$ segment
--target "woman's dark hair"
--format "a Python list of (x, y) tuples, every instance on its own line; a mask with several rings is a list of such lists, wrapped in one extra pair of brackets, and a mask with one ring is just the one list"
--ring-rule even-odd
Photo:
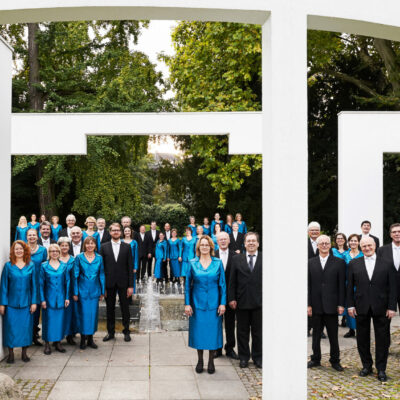
[(342, 236), (344, 240), (344, 243), (343, 248), (345, 251), (348, 250), (347, 239), (345, 234), (339, 232), (335, 234), (334, 241), (334, 248), (339, 249), (339, 247), (337, 243), (337, 238), (338, 236)]

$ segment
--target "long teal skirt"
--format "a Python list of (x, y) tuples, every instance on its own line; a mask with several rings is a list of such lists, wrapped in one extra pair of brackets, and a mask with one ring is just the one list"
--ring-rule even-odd
[(6, 311), (3, 320), (3, 346), (12, 348), (19, 347), (25, 347), (32, 344), (33, 322), (33, 314), (30, 313), (30, 307), (18, 308), (14, 308), (10, 306), (6, 306)]
[(200, 350), (214, 350), (222, 348), (223, 342), (222, 321), (222, 317), (218, 316), (217, 309), (213, 310), (200, 310), (193, 308), (193, 316), (189, 318), (189, 347), (191, 347)]
[(78, 302), (71, 299), (69, 305), (66, 309), (64, 315), (64, 325), (65, 329), (64, 332), (64, 336), (71, 335), (73, 335), (79, 332), (79, 328), (78, 307)]
[(181, 264), (178, 259), (171, 259), (170, 262), (170, 266), (172, 273), (174, 277), (180, 277), (181, 275)]
[(64, 333), (65, 329), (64, 320), (65, 308), (53, 308), (47, 307), (46, 309), (42, 308), (42, 337), (44, 341), (49, 342), (54, 342), (61, 341), (64, 337)]
[(97, 331), (98, 321), (98, 310), (99, 300), (98, 298), (92, 299), (83, 299), (79, 297), (78, 305), (79, 325), (79, 333), (86, 335), (93, 335)]

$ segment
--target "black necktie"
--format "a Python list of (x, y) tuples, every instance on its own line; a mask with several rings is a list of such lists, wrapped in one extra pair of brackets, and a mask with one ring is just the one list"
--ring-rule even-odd
[(253, 257), (256, 255), (248, 255), (249, 259), (249, 267), (252, 272), (254, 267), (253, 264)]

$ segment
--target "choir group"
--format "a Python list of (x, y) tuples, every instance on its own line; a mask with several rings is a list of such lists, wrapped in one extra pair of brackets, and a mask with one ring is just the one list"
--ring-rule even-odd
[(352, 233), (348, 238), (342, 233), (336, 233), (332, 244), (329, 236), (321, 235), (320, 223), (311, 222), (308, 227), (308, 333), (312, 330), (312, 355), (307, 368), (320, 366), (321, 357), (320, 340), (326, 337), (323, 331), (325, 326), (329, 338), (330, 346), (330, 363), (335, 370), (343, 371), (340, 361), (340, 353), (338, 339), (338, 315), (342, 316), (341, 326), (348, 326), (349, 330), (343, 337), (347, 338), (356, 337), (358, 350), (362, 365), (360, 376), (364, 377), (372, 373), (373, 360), (371, 355), (370, 344), (371, 318), (374, 326), (376, 347), (375, 352), (375, 363), (378, 379), (382, 382), (387, 381), (386, 367), (390, 343), (390, 323), (400, 303), (400, 223), (391, 224), (390, 229), (391, 243), (380, 247), (380, 240), (371, 234), (371, 221), (362, 221), (361, 226), (361, 233)]
[[(92, 337), (97, 329), (99, 300), (105, 298), (107, 309), (107, 334), (102, 341), (113, 339), (115, 331), (115, 305), (117, 293), (120, 303), (125, 341), (130, 341), (129, 320), (129, 302), (135, 290), (136, 282), (146, 277), (155, 277), (158, 282), (171, 280), (185, 286), (185, 312), (189, 317), (189, 346), (198, 349), (199, 362), (195, 370), (199, 373), (203, 371), (203, 350), (210, 350), (208, 373), (216, 371), (212, 359), (222, 354), (222, 320), (224, 315), (227, 341), (224, 348), (228, 357), (240, 358), (241, 367), (246, 367), (251, 357), (258, 368), (262, 366), (261, 315), (262, 296), (261, 279), (261, 254), (257, 257), (259, 241), (258, 234), (247, 231), (247, 227), (239, 212), (234, 219), (229, 213), (224, 223), (217, 212), (210, 225), (208, 218), (204, 218), (203, 225), (196, 225), (195, 217), (191, 217), (183, 238), (178, 238), (178, 231), (166, 223), (162, 232), (157, 229), (156, 222), (152, 220), (149, 231), (143, 224), (136, 233), (131, 226), (131, 219), (125, 215), (120, 223), (112, 223), (107, 231), (105, 219), (89, 217), (84, 221), (87, 228), (83, 231), (76, 224), (76, 218), (71, 214), (67, 216), (65, 229), (60, 225), (58, 216), (53, 216), (50, 223), (43, 214), (37, 222), (36, 214), (32, 214), (30, 222), (22, 215), (16, 229), (15, 240), (10, 249), (10, 261), (5, 264), (2, 274), (0, 289), (0, 312), (3, 316), (3, 345), (9, 349), (7, 363), (14, 363), (14, 347), (22, 347), (22, 361), (29, 361), (26, 350), (30, 344), (43, 345), (39, 340), (40, 312), (42, 316), (42, 338), (45, 343), (44, 353), (48, 355), (52, 353), (51, 342), (57, 352), (66, 352), (61, 342), (65, 337), (69, 344), (75, 345), (74, 335), (80, 333), (80, 348), (98, 348)], [(235, 322), (237, 318), (238, 357), (235, 352)], [(248, 346), (252, 334), (252, 349)]]

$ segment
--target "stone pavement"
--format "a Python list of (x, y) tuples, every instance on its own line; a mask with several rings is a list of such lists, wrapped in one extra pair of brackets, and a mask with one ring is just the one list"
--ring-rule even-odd
[[(213, 376), (205, 371), (201, 374), (196, 374), (194, 369), (197, 362), (197, 352), (187, 347), (187, 332), (169, 332), (132, 335), (132, 342), (125, 343), (121, 334), (116, 334), (116, 339), (105, 343), (101, 340), (105, 332), (100, 332), (94, 337), (99, 348), (95, 350), (89, 348), (83, 351), (76, 347), (65, 345), (67, 352), (63, 354), (54, 352), (49, 356), (43, 355), (43, 348), (31, 347), (28, 351), (31, 361), (25, 364), (20, 359), (20, 353), (16, 351), (16, 363), (8, 366), (4, 361), (0, 363), (0, 372), (10, 375), (18, 384), (27, 399), (74, 400), (108, 399), (117, 400), (140, 399), (209, 399), (238, 399), (261, 398), (261, 371), (255, 369), (252, 364), (248, 369), (240, 370), (237, 362), (222, 356), (215, 360), (216, 372)], [(205, 353), (205, 366), (209, 355)]]
[[(321, 363), (322, 367), (314, 368), (308, 370), (308, 399), (344, 399), (353, 400), (376, 399), (400, 399), (400, 319), (397, 315), (391, 323), (392, 341), (387, 368), (387, 374), (390, 378), (387, 383), (380, 383), (376, 377), (376, 369), (374, 375), (363, 378), (358, 375), (361, 368), (361, 364), (356, 345), (356, 338), (350, 338), (346, 339), (342, 336), (349, 330), (346, 328), (339, 328), (339, 337), (341, 353), (341, 361), (342, 365), (345, 369), (343, 373), (338, 373), (330, 367), (329, 358), (329, 343), (328, 339), (321, 340), (322, 345), (321, 350), (323, 354)], [(371, 352), (375, 360), (374, 337), (373, 332), (371, 332), (372, 343)], [(308, 354), (311, 354), (311, 338), (308, 338)]]

